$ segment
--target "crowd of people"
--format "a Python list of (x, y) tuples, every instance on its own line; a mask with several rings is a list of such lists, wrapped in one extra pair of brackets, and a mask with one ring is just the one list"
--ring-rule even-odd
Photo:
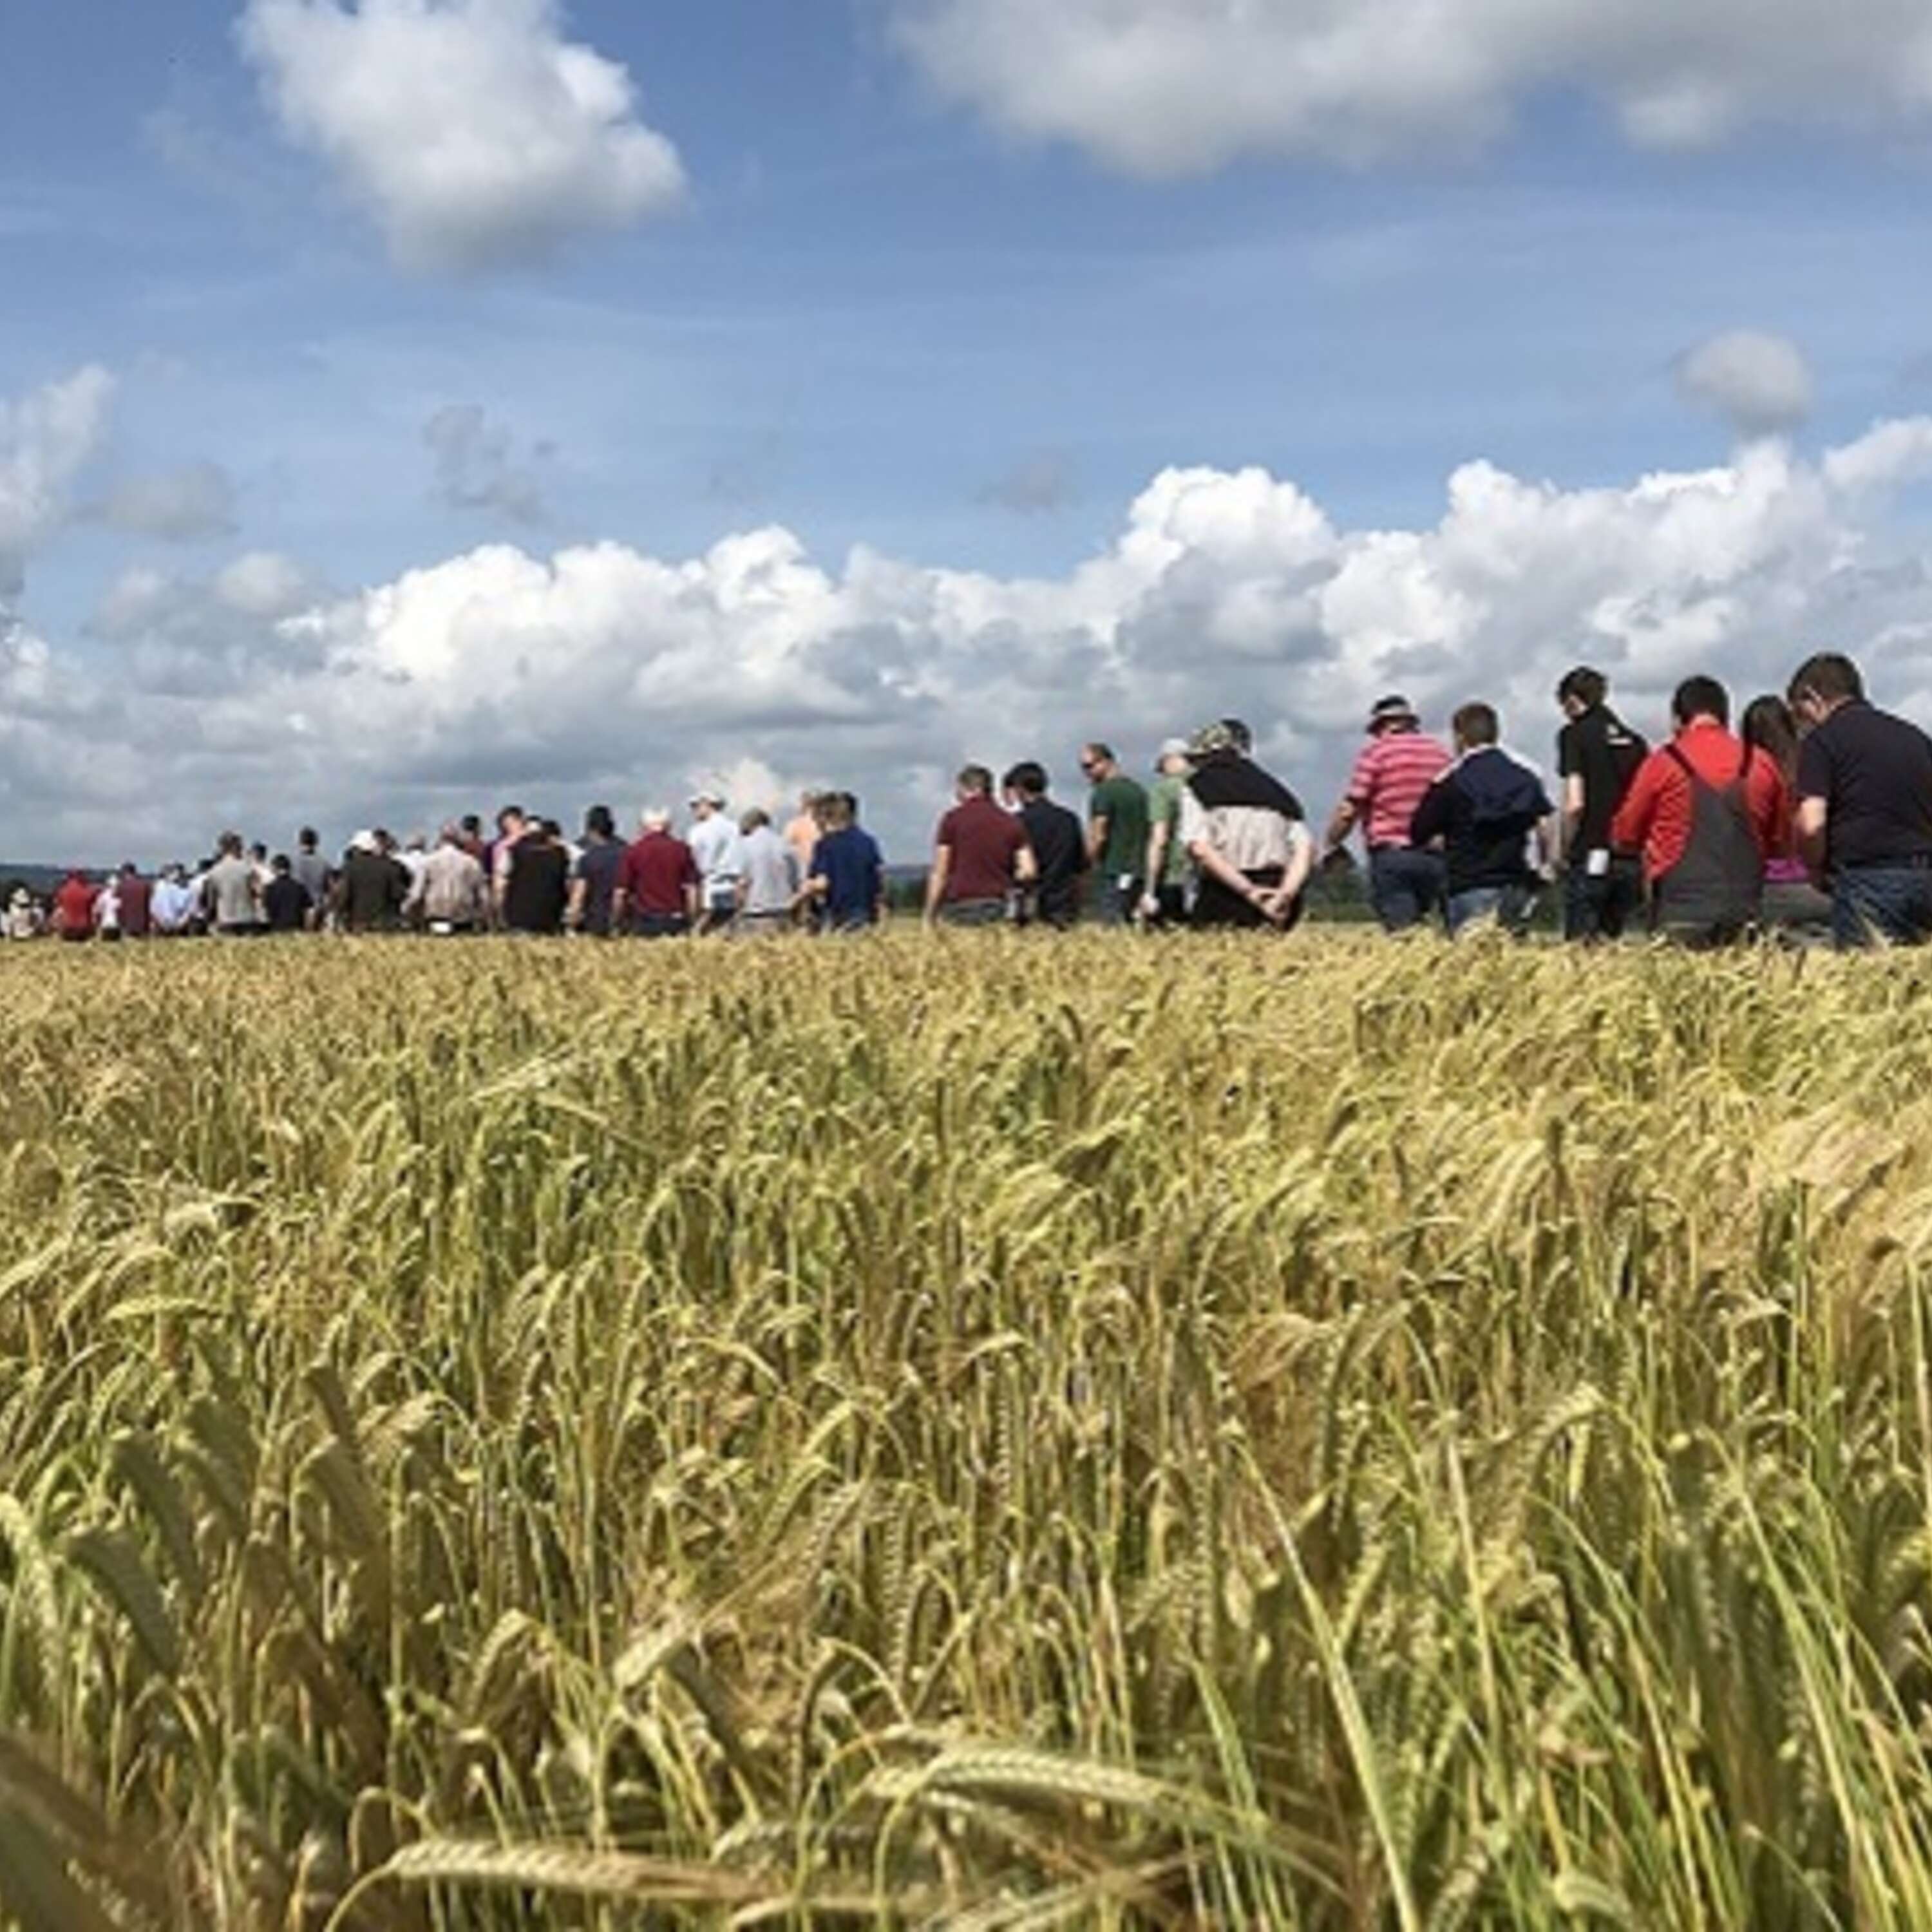
[[(1496, 707), (1473, 701), (1455, 711), (1445, 744), (1400, 695), (1375, 705), (1348, 784), (1318, 842), (1294, 792), (1256, 762), (1249, 728), (1229, 718), (1163, 743), (1144, 786), (1103, 742), (1081, 748), (1085, 814), (1058, 802), (1041, 763), (964, 766), (934, 838), (922, 899), (928, 925), (1243, 928), (1286, 932), (1300, 922), (1317, 868), (1352, 866), (1351, 841), (1365, 848), (1369, 898), (1384, 928), (1528, 931), (1544, 894), (1558, 886), (1564, 936), (1590, 944), (1642, 931), (1687, 946), (1724, 946), (1768, 931), (1844, 946), (1932, 939), (1932, 737), (1872, 704), (1850, 660), (1826, 652), (1802, 664), (1783, 694), (1755, 698), (1732, 727), (1730, 695), (1713, 677), (1691, 676), (1677, 688), (1667, 737), (1654, 747), (1612, 711), (1605, 676), (1580, 665), (1558, 686), (1557, 782), (1505, 742)], [(681, 830), (668, 808), (647, 808), (627, 840), (608, 806), (592, 806), (573, 841), (555, 820), (506, 806), (489, 830), (474, 815), (401, 843), (380, 829), (359, 832), (334, 861), (307, 829), (286, 854), (226, 834), (207, 862), (146, 877), (131, 863), (101, 880), (72, 872), (44, 908), (17, 886), (0, 913), (8, 939), (52, 934), (71, 942), (323, 932), (514, 933), (614, 938), (866, 930), (886, 916), (885, 862), (849, 791), (809, 792), (783, 827), (707, 790), (692, 797)]]

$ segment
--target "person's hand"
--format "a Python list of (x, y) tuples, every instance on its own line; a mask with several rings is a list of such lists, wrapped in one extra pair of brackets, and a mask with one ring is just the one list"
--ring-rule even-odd
[(1142, 919), (1152, 920), (1159, 916), (1160, 908), (1159, 899), (1154, 892), (1149, 891), (1143, 893), (1138, 902), (1138, 910)]

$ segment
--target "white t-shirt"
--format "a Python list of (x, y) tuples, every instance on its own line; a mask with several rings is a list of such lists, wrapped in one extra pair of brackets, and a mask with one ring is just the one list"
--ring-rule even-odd
[(731, 895), (743, 872), (742, 839), (736, 826), (725, 814), (718, 813), (693, 825), (687, 840), (703, 880), (706, 904), (715, 904)]

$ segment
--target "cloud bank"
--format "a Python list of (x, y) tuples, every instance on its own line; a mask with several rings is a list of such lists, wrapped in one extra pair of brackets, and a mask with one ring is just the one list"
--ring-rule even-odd
[(248, 0), (236, 31), (286, 137), (327, 162), (346, 192), (375, 218), (398, 266), (428, 274), (468, 272), (545, 258), (573, 235), (624, 228), (676, 204), (684, 192), (684, 172), (673, 143), (640, 120), (634, 88), (625, 67), (562, 35), (557, 0)]
[(1477, 146), (1498, 135), (1523, 98), (1543, 89), (1580, 89), (1606, 101), (1630, 141), (1649, 148), (1708, 146), (1755, 122), (1792, 121), (1864, 130), (1909, 124), (1932, 111), (1932, 16), (1916, 0), (886, 0), (897, 38), (938, 88), (1019, 136), (1070, 141), (1112, 166), (1156, 178), (1202, 173), (1248, 154), (1307, 155), (1355, 164)]
[(1861, 655), (1882, 698), (1932, 719), (1932, 550), (1890, 536), (1897, 492), (1932, 473), (1932, 417), (1891, 421), (1813, 461), (1775, 439), (1745, 445), (1721, 467), (1640, 477), (1622, 488), (1568, 490), (1472, 461), (1450, 476), (1440, 516), (1416, 528), (1346, 528), (1296, 484), (1261, 470), (1166, 470), (1133, 501), (1114, 538), (1064, 575), (1016, 578), (898, 559), (864, 545), (829, 563), (778, 526), (733, 533), (697, 556), (667, 560), (614, 541), (536, 554), (512, 544), (484, 545), (346, 596), (328, 593), (291, 559), (255, 554), (205, 580), (142, 568), (104, 598), (88, 649), (56, 650), (16, 624), (0, 646), (0, 801), (48, 857), (197, 850), (224, 823), (283, 838), (311, 818), (339, 835), (376, 817), (401, 830), (514, 796), (564, 816), (599, 798), (626, 812), (720, 771), (754, 775), (761, 794), (834, 778), (858, 788), (896, 856), (918, 856), (956, 764), (1040, 755), (1070, 789), (1076, 744), (1101, 735), (1141, 762), (1168, 733), (1232, 712), (1255, 722), (1271, 763), (1325, 805), (1376, 696), (1405, 689), (1434, 722), (1473, 694), (1498, 700), (1516, 742), (1546, 742), (1556, 676), (1580, 656), (1606, 669), (1629, 715), (1654, 726), (1675, 682), (1691, 669), (1714, 670), (1742, 694), (1779, 685), (1802, 654), (1827, 644)]

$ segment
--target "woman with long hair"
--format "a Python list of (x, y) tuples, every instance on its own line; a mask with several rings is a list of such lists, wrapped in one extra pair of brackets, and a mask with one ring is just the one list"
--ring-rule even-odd
[[(1832, 899), (1812, 882), (1804, 863), (1797, 856), (1794, 820), (1788, 815), (1776, 847), (1766, 860), (1762, 919), (1766, 928), (1808, 943), (1828, 943), (1832, 932)], [(1784, 779), (1788, 814), (1794, 812), (1799, 736), (1793, 716), (1784, 699), (1768, 694), (1753, 699), (1743, 713), (1740, 733), (1745, 743), (1764, 752), (1778, 766)]]

